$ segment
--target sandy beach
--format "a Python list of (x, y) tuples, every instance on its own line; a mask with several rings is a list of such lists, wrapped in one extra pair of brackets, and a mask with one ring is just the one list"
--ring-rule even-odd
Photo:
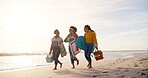
[(143, 55), (140, 55), (129, 58), (120, 58), (116, 59), (104, 60), (97, 61), (93, 60), (93, 68), (89, 69), (86, 67), (87, 63), (86, 62), (82, 63), (80, 61), (80, 63), (75, 69), (71, 69), (71, 64), (63, 64), (63, 67), (61, 68), (58, 67), (58, 70), (51, 70), (54, 68), (54, 64), (50, 66), (38, 67), (39, 68), (25, 69), (9, 71), (1, 71), (0, 74), (0, 78), (148, 78), (148, 55), (146, 54)]

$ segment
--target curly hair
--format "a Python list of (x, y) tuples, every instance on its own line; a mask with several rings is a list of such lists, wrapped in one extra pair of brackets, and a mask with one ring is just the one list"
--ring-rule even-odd
[(77, 28), (73, 26), (72, 26), (69, 28), (75, 31), (73, 32), (77, 32)]

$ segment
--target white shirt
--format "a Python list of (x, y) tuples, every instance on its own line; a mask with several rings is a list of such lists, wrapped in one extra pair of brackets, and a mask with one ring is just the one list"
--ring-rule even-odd
[(59, 46), (63, 41), (63, 40), (60, 36), (58, 37), (53, 37), (52, 40), (52, 46)]

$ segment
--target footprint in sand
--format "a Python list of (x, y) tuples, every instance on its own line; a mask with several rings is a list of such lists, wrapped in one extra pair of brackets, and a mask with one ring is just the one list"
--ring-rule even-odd
[(143, 75), (147, 75), (145, 73), (141, 73), (141, 77)]
[(102, 73), (109, 73), (107, 71), (103, 71)]
[(140, 72), (137, 72), (138, 75)]
[(118, 67), (117, 69), (122, 69), (122, 67)]
[(123, 75), (122, 76), (118, 76), (115, 78), (123, 78), (127, 76)]
[(120, 77), (122, 77), (122, 78), (126, 76), (124, 75)]
[(148, 71), (148, 69), (144, 69), (141, 71)]
[(116, 75), (119, 75), (117, 72)]
[(134, 64), (134, 67), (139, 67), (139, 65), (138, 64)]
[(123, 72), (128, 72), (130, 70), (126, 70)]
[(97, 77), (97, 75), (93, 75), (95, 76), (91, 76), (93, 77)]
[(115, 71), (119, 71), (121, 70), (117, 70)]

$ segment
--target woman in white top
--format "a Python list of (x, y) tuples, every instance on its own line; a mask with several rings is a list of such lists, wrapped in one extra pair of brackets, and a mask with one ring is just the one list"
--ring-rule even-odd
[(60, 53), (60, 47), (59, 47), (62, 42), (63, 44), (63, 39), (59, 36), (60, 32), (56, 29), (54, 32), (55, 35), (57, 35), (52, 38), (52, 42), (50, 50), (50, 53), (53, 51), (52, 55), (53, 53), (53, 58), (55, 62), (55, 68), (52, 70), (57, 70), (57, 66), (58, 62), (60, 65), (60, 69), (62, 67), (62, 63), (58, 60)]

